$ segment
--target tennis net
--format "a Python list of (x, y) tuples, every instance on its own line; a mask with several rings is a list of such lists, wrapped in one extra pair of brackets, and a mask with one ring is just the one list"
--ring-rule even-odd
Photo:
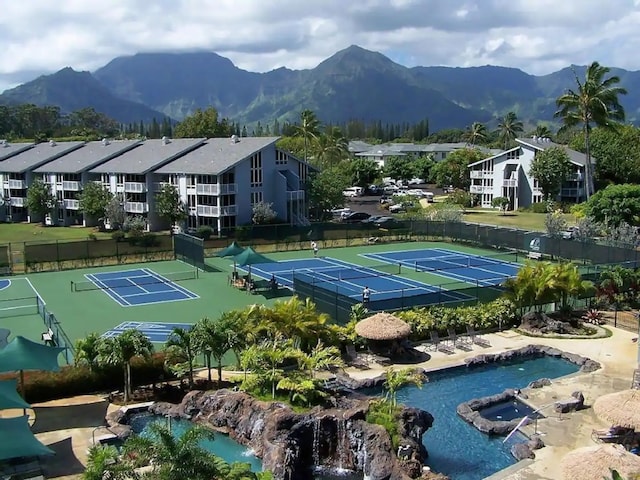
[(150, 272), (146, 275), (127, 277), (120, 277), (100, 279), (93, 281), (89, 280), (85, 281), (71, 281), (71, 291), (78, 292), (98, 290), (106, 290), (136, 286), (142, 286), (152, 284), (172, 283), (174, 282), (198, 279), (199, 277), (198, 269), (192, 270), (159, 274), (154, 272)]
[(517, 253), (502, 253), (498, 256), (479, 256), (455, 255), (446, 255), (435, 257), (416, 260), (414, 264), (415, 271), (422, 272), (435, 271), (462, 268), (468, 268), (497, 265), (514, 264), (517, 260)]
[(384, 264), (373, 267), (366, 266), (336, 266), (320, 268), (295, 270), (293, 274), (303, 274), (309, 277), (314, 278), (318, 281), (341, 281), (361, 278), (385, 276), (396, 275), (401, 273), (401, 264)]
[(38, 297), (30, 297), (0, 300), (0, 318), (5, 318), (37, 314), (39, 313), (39, 308)]

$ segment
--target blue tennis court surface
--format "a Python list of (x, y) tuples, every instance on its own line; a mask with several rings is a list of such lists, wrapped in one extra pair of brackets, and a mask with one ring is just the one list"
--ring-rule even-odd
[(101, 336), (104, 338), (112, 338), (121, 334), (127, 330), (136, 329), (143, 333), (151, 342), (158, 343), (165, 343), (171, 335), (172, 331), (176, 328), (181, 328), (189, 331), (193, 326), (192, 324), (176, 323), (162, 323), (140, 322), (128, 321), (130, 322), (124, 322), (106, 332)]
[(292, 289), (294, 274), (298, 277), (313, 282), (316, 287), (336, 292), (340, 294), (360, 301), (364, 287), (369, 287), (371, 294), (370, 299), (371, 303), (379, 301), (419, 295), (438, 293), (442, 298), (442, 303), (453, 301), (465, 301), (471, 298), (469, 295), (455, 291), (444, 291), (437, 287), (370, 268), (327, 257), (291, 260), (251, 265), (251, 274), (269, 280), (273, 274), (279, 284)]
[(122, 306), (137, 306), (194, 299), (199, 298), (197, 295), (178, 285), (167, 278), (147, 268), (89, 274), (85, 274), (86, 278)]
[(364, 254), (364, 257), (388, 263), (399, 264), (417, 271), (423, 271), (469, 283), (487, 286), (500, 284), (508, 278), (516, 276), (521, 265), (500, 259), (438, 248), (396, 251)]

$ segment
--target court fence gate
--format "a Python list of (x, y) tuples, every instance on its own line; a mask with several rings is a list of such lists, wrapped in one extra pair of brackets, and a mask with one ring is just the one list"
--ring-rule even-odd
[(205, 262), (204, 243), (204, 239), (181, 232), (174, 235), (173, 238), (173, 245), (175, 258), (203, 270), (206, 268)]
[(48, 332), (49, 328), (52, 333), (52, 339), (55, 346), (64, 348), (62, 353), (65, 359), (67, 365), (73, 365), (75, 354), (75, 349), (73, 344), (66, 333), (63, 329), (61, 324), (52, 312), (49, 312), (43, 300), (38, 295), (36, 298), (38, 315), (40, 315)]

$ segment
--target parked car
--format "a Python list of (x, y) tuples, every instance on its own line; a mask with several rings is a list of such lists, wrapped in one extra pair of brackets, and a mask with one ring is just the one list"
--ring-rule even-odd
[(382, 228), (387, 228), (392, 226), (396, 223), (396, 219), (392, 217), (386, 216), (384, 216), (380, 218), (373, 224), (377, 227)]
[(341, 217), (349, 214), (353, 212), (351, 209), (347, 207), (343, 208), (340, 208), (331, 210), (330, 213), (335, 217)]
[(357, 223), (367, 219), (371, 216), (369, 213), (363, 212), (352, 212), (352, 213), (346, 215), (346, 216), (342, 217), (342, 221), (345, 223)]
[(366, 224), (374, 224), (382, 218), (386, 217), (383, 215), (373, 215), (366, 219), (362, 219), (361, 223)]
[(347, 197), (348, 198), (358, 197), (363, 195), (363, 189), (360, 187), (350, 187), (344, 190), (343, 191), (343, 196)]
[(412, 202), (402, 202), (402, 203), (391, 205), (389, 208), (389, 212), (393, 213), (397, 213), (406, 212), (408, 208), (414, 207), (414, 203)]
[(408, 181), (409, 186), (410, 185), (416, 185), (423, 184), (425, 183), (424, 179), (423, 179), (415, 177)]
[(391, 204), (393, 203), (392, 199), (388, 196), (387, 195), (383, 195), (380, 199), (380, 204), (384, 205), (385, 204)]

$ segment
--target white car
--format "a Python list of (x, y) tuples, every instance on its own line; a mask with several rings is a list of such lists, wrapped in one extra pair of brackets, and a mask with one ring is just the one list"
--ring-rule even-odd
[(425, 183), (424, 179), (423, 179), (415, 177), (408, 181), (409, 186), (410, 185), (416, 185), (423, 184)]

